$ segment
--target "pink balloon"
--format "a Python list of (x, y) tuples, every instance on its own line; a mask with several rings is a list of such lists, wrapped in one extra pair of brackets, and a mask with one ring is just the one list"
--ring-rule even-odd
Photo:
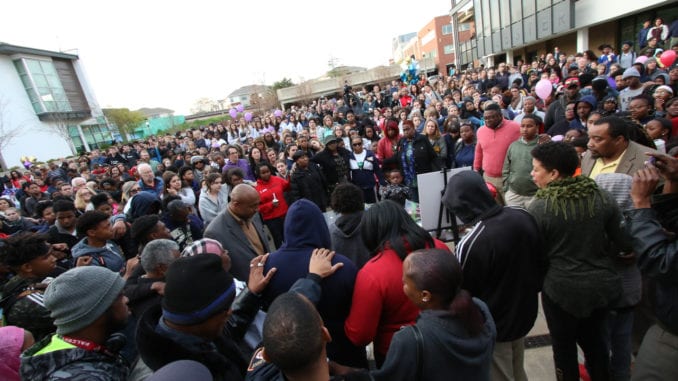
[(231, 118), (235, 119), (237, 117), (237, 113), (236, 109), (232, 108), (231, 110), (230, 108), (229, 114), (231, 117)]
[(672, 65), (675, 62), (676, 58), (676, 52), (673, 50), (665, 50), (660, 56), (660, 60), (664, 67), (668, 67)]
[(549, 97), (551, 93), (553, 88), (551, 82), (547, 79), (542, 79), (536, 84), (535, 89), (535, 91), (537, 95), (540, 99), (545, 100)]
[(237, 112), (242, 112), (244, 110), (244, 106), (241, 104), (237, 105), (236, 108)]
[(246, 112), (244, 115), (245, 120), (248, 122), (250, 122), (251, 121), (253, 116), (251, 112)]
[(646, 64), (645, 63), (648, 58), (647, 56), (638, 56), (635, 62), (636, 63)]

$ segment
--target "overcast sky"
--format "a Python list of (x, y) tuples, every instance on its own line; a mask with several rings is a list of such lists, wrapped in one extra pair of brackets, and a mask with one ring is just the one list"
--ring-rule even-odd
[(380, 1), (359, 0), (321, 1), (292, 0), (274, 1), (218, 1), (196, 0), (176, 2), (139, 0), (99, 1), (62, 0), (58, 1), (20, 0), (3, 4), (3, 19), (0, 23), (0, 41), (11, 44), (78, 54), (85, 69), (92, 87), (102, 107), (164, 107), (186, 114), (199, 98), (223, 99), (232, 91), (244, 85), (263, 83), (269, 85), (285, 76), (295, 81), (317, 77), (329, 70), (328, 61), (335, 56), (339, 65), (371, 67), (388, 63), (393, 37), (418, 30), (434, 17), (448, 14), (451, 2), (447, 0), (402, 0)]

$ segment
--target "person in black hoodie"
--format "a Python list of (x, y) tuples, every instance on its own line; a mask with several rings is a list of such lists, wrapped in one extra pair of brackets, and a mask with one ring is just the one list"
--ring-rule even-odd
[(351, 152), (345, 148), (338, 146), (341, 139), (333, 135), (324, 139), (325, 148), (310, 159), (319, 166), (326, 180), (327, 194), (331, 194), (337, 184), (348, 181), (350, 174), (350, 160)]
[(523, 364), (524, 347), (523, 340), (534, 324), (538, 309), (538, 296), (541, 286), (545, 263), (539, 230), (534, 219), (525, 209), (499, 206), (495, 201), (481, 176), (474, 171), (463, 171), (451, 177), (443, 198), (444, 205), (466, 224), (474, 224), (473, 229), (456, 245), (456, 252), (463, 269), (463, 287), (476, 297), (486, 302), (495, 320), (497, 331), (497, 342), (494, 350), (491, 371), (491, 379), (527, 379)]
[(290, 176), (290, 180), (289, 203), (305, 198), (312, 201), (324, 212), (327, 207), (328, 203), (327, 183), (323, 174), (316, 163), (310, 162), (309, 156), (303, 151), (297, 151), (293, 156), (295, 166), (293, 171)]

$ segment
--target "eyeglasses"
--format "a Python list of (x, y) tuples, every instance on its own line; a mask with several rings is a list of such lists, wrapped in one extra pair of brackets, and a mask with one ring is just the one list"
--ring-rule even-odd
[(362, 146), (362, 143), (353, 143), (352, 146), (356, 147), (357, 146)]
[(128, 192), (132, 195), (136, 194), (140, 192), (140, 188), (134, 188), (132, 189)]

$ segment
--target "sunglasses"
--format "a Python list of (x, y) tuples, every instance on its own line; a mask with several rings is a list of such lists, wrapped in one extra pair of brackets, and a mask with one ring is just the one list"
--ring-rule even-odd
[(353, 143), (352, 146), (356, 147), (357, 146), (362, 146), (362, 143)]

